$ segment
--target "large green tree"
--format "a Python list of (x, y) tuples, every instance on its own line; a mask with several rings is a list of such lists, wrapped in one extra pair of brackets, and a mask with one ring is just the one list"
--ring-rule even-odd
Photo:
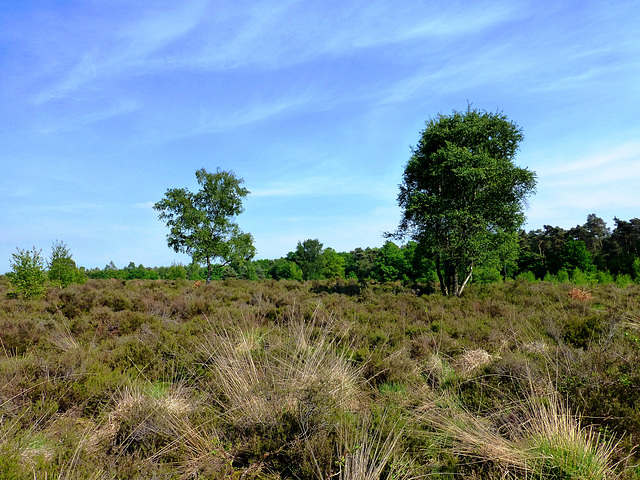
[(403, 213), (399, 228), (393, 236), (400, 238), (408, 236), (420, 244), (422, 250), (434, 260), (442, 292), (446, 295), (460, 295), (471, 276), (474, 266), (482, 262), (505, 245), (517, 246), (518, 229), (524, 223), (523, 202), (535, 189), (535, 174), (527, 169), (517, 167), (513, 162), (523, 136), (520, 128), (500, 113), (491, 113), (470, 108), (463, 112), (454, 111), (451, 115), (440, 115), (428, 121), (405, 169), (398, 200)]
[(308, 239), (303, 242), (298, 241), (296, 250), (287, 254), (287, 259), (296, 263), (302, 271), (305, 280), (313, 280), (322, 278), (322, 270), (324, 266), (323, 259), (323, 244), (317, 239)]
[(202, 188), (195, 194), (184, 188), (168, 189), (163, 199), (153, 206), (159, 213), (159, 218), (165, 222), (171, 231), (167, 236), (168, 245), (176, 251), (191, 255), (194, 262), (207, 264), (207, 283), (211, 281), (213, 260), (218, 260), (222, 265), (249, 260), (256, 254), (252, 235), (242, 232), (235, 221), (235, 217), (244, 211), (242, 201), (250, 192), (242, 186), (243, 180), (236, 177), (234, 173), (218, 170), (214, 173), (210, 173), (203, 169), (196, 171), (197, 182)]

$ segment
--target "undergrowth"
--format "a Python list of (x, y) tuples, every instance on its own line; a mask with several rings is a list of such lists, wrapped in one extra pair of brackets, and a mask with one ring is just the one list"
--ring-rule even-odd
[(196, 287), (185, 281), (93, 281), (50, 291), (40, 299), (12, 298), (7, 280), (0, 277), (0, 478), (114, 479), (118, 478), (393, 479), (428, 478), (635, 479), (639, 477), (640, 397), (640, 290), (638, 286), (597, 285), (581, 291), (564, 284), (516, 282), (470, 286), (461, 299), (428, 295), (397, 285), (356, 285), (350, 288), (335, 282), (249, 281), (227, 280)]

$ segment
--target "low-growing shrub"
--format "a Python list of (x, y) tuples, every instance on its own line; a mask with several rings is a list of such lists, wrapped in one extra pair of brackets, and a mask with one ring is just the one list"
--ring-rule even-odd
[(0, 277), (0, 470), (11, 478), (351, 478), (542, 478), (633, 478), (640, 454), (635, 447), (640, 433), (640, 369), (640, 285), (591, 284), (589, 288), (521, 279), (499, 283), (469, 285), (460, 299), (424, 294), (400, 285), (354, 284), (351, 292), (349, 283), (225, 280), (195, 287), (192, 281), (94, 280), (62, 289), (52, 288), (40, 299), (8, 298), (9, 281)]

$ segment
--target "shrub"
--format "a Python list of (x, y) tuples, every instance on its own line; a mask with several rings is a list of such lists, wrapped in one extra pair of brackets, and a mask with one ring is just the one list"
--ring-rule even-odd
[(12, 254), (13, 259), (10, 265), (13, 270), (10, 280), (16, 292), (26, 298), (36, 298), (42, 295), (45, 289), (45, 282), (46, 280), (43, 261), (39, 251), (34, 247), (31, 251), (18, 249), (17, 253)]
[(569, 283), (569, 274), (566, 269), (563, 268), (558, 271), (557, 275), (558, 283)]
[(584, 285), (589, 283), (590, 279), (589, 275), (584, 272), (580, 269), (579, 268), (575, 268), (571, 273), (571, 282), (576, 285)]
[(517, 275), (516, 279), (521, 279), (532, 283), (537, 281), (537, 280), (534, 273), (530, 271), (524, 271)]
[(607, 271), (597, 271), (594, 276), (597, 283), (602, 284), (610, 283), (614, 283), (614, 279), (612, 275)]
[(473, 278), (473, 282), (481, 284), (492, 283), (502, 283), (502, 276), (498, 269), (494, 267), (479, 267), (474, 273)]
[(634, 280), (638, 283), (640, 283), (640, 258), (635, 258), (632, 265), (632, 271)]
[(626, 274), (621, 274), (616, 277), (616, 279), (615, 283), (621, 288), (625, 288), (632, 283), (633, 283), (633, 281), (630, 275)]
[(48, 278), (53, 285), (65, 288), (72, 283), (85, 283), (86, 279), (85, 275), (78, 269), (66, 245), (61, 241), (53, 244), (50, 258), (48, 262)]

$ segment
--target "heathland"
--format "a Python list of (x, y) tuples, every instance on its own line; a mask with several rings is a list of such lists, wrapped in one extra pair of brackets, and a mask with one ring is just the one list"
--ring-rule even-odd
[(119, 479), (129, 478), (382, 479), (434, 478), (639, 479), (640, 394), (640, 284), (596, 284), (580, 289), (567, 283), (532, 282), (524, 278), (499, 283), (470, 285), (461, 297), (429, 294), (394, 283), (367, 283), (354, 280), (292, 281), (228, 279), (195, 286), (193, 281), (96, 279), (62, 288), (50, 286), (42, 297), (30, 300), (11, 295), (9, 280), (0, 276), (0, 470), (2, 478)]

